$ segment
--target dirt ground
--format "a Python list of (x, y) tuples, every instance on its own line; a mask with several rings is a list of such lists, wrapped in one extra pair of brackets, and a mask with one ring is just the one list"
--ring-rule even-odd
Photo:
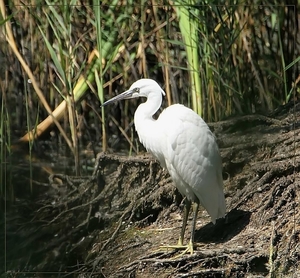
[[(28, 270), (41, 273), (37, 277), (44, 277), (46, 272), (54, 272), (53, 277), (164, 277), (300, 277), (300, 247), (299, 238), (300, 226), (299, 201), (300, 131), (299, 126), (300, 104), (283, 106), (268, 117), (255, 115), (236, 118), (210, 125), (217, 137), (223, 161), (223, 172), (227, 209), (227, 216), (213, 225), (205, 210), (199, 212), (195, 236), (197, 245), (193, 255), (160, 247), (177, 243), (182, 222), (183, 199), (177, 191), (167, 173), (148, 155), (130, 158), (101, 153), (96, 159), (94, 172), (91, 177), (77, 178), (61, 175), (51, 175), (50, 180), (50, 187), (47, 198), (26, 211), (22, 210), (31, 220), (30, 226), (17, 235), (21, 238), (34, 236), (35, 248), (30, 248), (25, 244), (21, 245), (18, 260), (19, 269), (11, 271), (12, 276)], [(30, 254), (30, 259), (24, 265), (23, 257), (25, 253)], [(13, 223), (8, 221), (8, 231), (13, 230)], [(185, 236), (188, 241), (190, 225)]]

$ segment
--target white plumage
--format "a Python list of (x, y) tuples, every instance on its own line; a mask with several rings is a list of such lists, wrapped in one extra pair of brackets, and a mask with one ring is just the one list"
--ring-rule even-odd
[(192, 254), (193, 250), (195, 224), (199, 202), (207, 211), (211, 218), (214, 224), (217, 219), (225, 216), (225, 201), (223, 189), (222, 164), (218, 147), (214, 136), (203, 119), (192, 110), (182, 105), (178, 104), (172, 105), (164, 110), (156, 121), (153, 117), (160, 107), (162, 102), (162, 95), (166, 95), (156, 81), (149, 79), (141, 79), (132, 84), (129, 90), (121, 94), (106, 102), (104, 105), (122, 99), (141, 97), (146, 97), (147, 101), (139, 105), (135, 113), (134, 118), (135, 127), (141, 142), (149, 152), (153, 154), (163, 167), (168, 169), (173, 181), (180, 192), (187, 200), (182, 229), (178, 244), (180, 246), (172, 246), (181, 248), (183, 240), (187, 218), (191, 206), (191, 202), (195, 204), (194, 209), (194, 217), (192, 225), (191, 238), (188, 249)]

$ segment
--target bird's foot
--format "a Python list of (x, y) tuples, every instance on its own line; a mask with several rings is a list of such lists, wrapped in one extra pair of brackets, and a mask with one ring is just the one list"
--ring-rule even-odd
[(180, 254), (181, 256), (186, 254), (189, 253), (192, 255), (194, 251), (194, 244), (190, 241), (188, 245), (184, 245), (181, 243), (179, 241), (177, 245), (172, 245), (160, 246), (160, 249), (165, 249), (169, 250), (167, 249), (176, 250), (182, 250), (184, 251)]

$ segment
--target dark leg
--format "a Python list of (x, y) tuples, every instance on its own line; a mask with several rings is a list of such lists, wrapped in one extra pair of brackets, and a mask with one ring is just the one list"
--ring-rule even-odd
[(183, 222), (180, 235), (178, 242), (178, 245), (181, 246), (183, 245), (184, 236), (187, 222), (189, 213), (191, 206), (191, 201), (187, 199), (186, 198), (185, 202), (183, 218)]
[(194, 202), (193, 205), (193, 217), (191, 231), (189, 246), (189, 249), (191, 254), (193, 253), (194, 241), (194, 236), (196, 224), (198, 212), (199, 204), (198, 202)]

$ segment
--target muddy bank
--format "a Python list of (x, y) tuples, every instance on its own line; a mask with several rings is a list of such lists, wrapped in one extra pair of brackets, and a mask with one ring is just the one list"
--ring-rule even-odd
[[(33, 202), (21, 200), (7, 215), (7, 269), (12, 271), (12, 278), (17, 273), (29, 271), (38, 272), (40, 277), (62, 276), (73, 277), (276, 277), (295, 277), (300, 276), (298, 264), (300, 257), (299, 233), (300, 229), (299, 200), (299, 188), (300, 180), (299, 169), (300, 155), (299, 151), (300, 133), (299, 124), (294, 120), (300, 117), (300, 104), (283, 106), (268, 117), (254, 115), (241, 117), (210, 125), (218, 139), (224, 166), (223, 172), (228, 216), (213, 225), (205, 211), (199, 212), (195, 236), (197, 244), (194, 255), (182, 255), (172, 250), (160, 249), (162, 245), (175, 244), (178, 240), (182, 219), (183, 200), (173, 185), (167, 173), (148, 155), (131, 158), (101, 153), (96, 159), (94, 172), (92, 176), (77, 178), (59, 174), (50, 176), (48, 193)], [(189, 238), (189, 225), (185, 237)]]

